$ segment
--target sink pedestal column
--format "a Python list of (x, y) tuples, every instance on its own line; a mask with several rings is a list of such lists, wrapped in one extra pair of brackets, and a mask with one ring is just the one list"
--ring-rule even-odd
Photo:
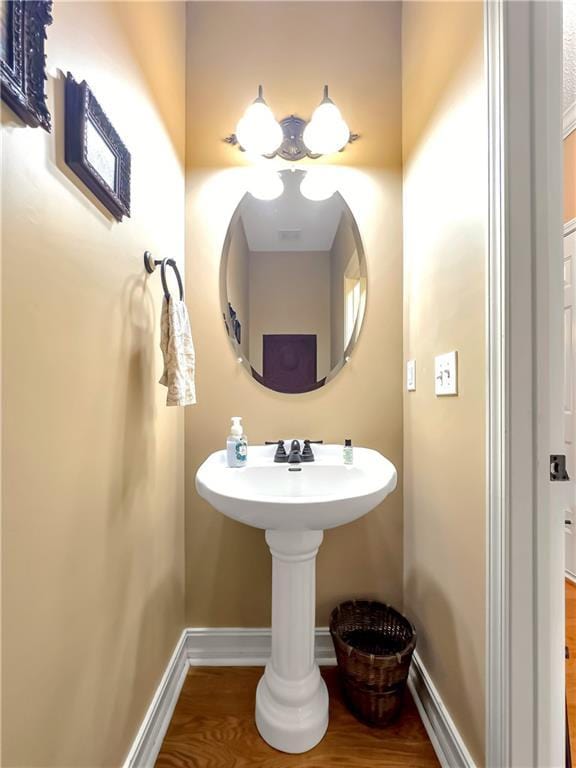
[(289, 531), (267, 530), (266, 538), (273, 560), (272, 591), (272, 654), (257, 688), (256, 699), (256, 725), (263, 739), (276, 749), (290, 753), (302, 753), (314, 747), (324, 736), (328, 723), (328, 693), (314, 656), (315, 612), (315, 558), (323, 537), (323, 531)]

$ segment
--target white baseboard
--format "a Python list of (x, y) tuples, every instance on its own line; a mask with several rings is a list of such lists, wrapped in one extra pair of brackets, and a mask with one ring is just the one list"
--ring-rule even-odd
[[(264, 666), (269, 658), (271, 651), (271, 628), (190, 628), (186, 630), (187, 640), (187, 655), (190, 666)], [(319, 665), (335, 665), (336, 661), (332, 641), (327, 627), (316, 628), (315, 643), (315, 655)]]
[[(171, 658), (130, 751), (122, 768), (153, 768), (190, 666), (264, 666), (271, 653), (271, 628), (189, 628), (184, 630)], [(441, 764), (444, 768), (475, 768), (474, 763), (423, 664), (415, 652), (408, 683), (423, 722)], [(328, 628), (316, 628), (315, 648), (316, 658), (320, 665), (330, 666), (336, 663), (334, 651)]]
[(576, 129), (576, 100), (564, 111), (563, 116), (563, 138), (565, 139), (570, 133)]
[(565, 570), (565, 578), (570, 581), (574, 583), (576, 583), (576, 575), (567, 570)]
[(187, 656), (187, 631), (184, 630), (178, 642), (146, 714), (128, 755), (122, 768), (153, 768), (171, 719), (189, 668)]
[(408, 684), (421, 718), (440, 762), (443, 768), (475, 768), (475, 764), (437, 690), (421, 660), (417, 652), (414, 652)]

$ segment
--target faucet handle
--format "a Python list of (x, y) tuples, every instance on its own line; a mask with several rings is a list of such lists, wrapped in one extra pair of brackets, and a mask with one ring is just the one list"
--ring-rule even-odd
[(310, 441), (306, 440), (304, 442), (304, 447), (301, 455), (303, 462), (314, 462), (314, 455), (311, 446)]
[(284, 463), (288, 461), (288, 455), (285, 448), (284, 440), (280, 440), (276, 441), (265, 441), (265, 445), (278, 445), (274, 457), (274, 462), (279, 463)]
[(302, 461), (307, 462), (313, 462), (315, 459), (312, 449), (311, 444), (320, 444), (323, 442), (322, 440), (318, 441), (312, 441), (307, 438), (304, 442), (304, 447), (302, 453)]

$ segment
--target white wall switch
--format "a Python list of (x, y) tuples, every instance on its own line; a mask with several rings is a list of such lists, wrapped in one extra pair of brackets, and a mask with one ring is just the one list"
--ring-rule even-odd
[(458, 395), (457, 374), (457, 352), (453, 351), (445, 354), (439, 355), (435, 357), (435, 393), (437, 396)]
[(407, 391), (416, 391), (416, 360), (408, 360), (406, 364), (406, 383)]

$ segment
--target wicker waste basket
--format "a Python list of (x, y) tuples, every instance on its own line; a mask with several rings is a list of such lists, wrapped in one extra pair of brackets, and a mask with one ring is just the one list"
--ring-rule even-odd
[(344, 695), (350, 708), (358, 718), (369, 725), (383, 726), (395, 719), (400, 711), (412, 656), (416, 643), (416, 631), (412, 624), (395, 609), (380, 602), (363, 600), (341, 602), (331, 613), (330, 630), (334, 644)]

